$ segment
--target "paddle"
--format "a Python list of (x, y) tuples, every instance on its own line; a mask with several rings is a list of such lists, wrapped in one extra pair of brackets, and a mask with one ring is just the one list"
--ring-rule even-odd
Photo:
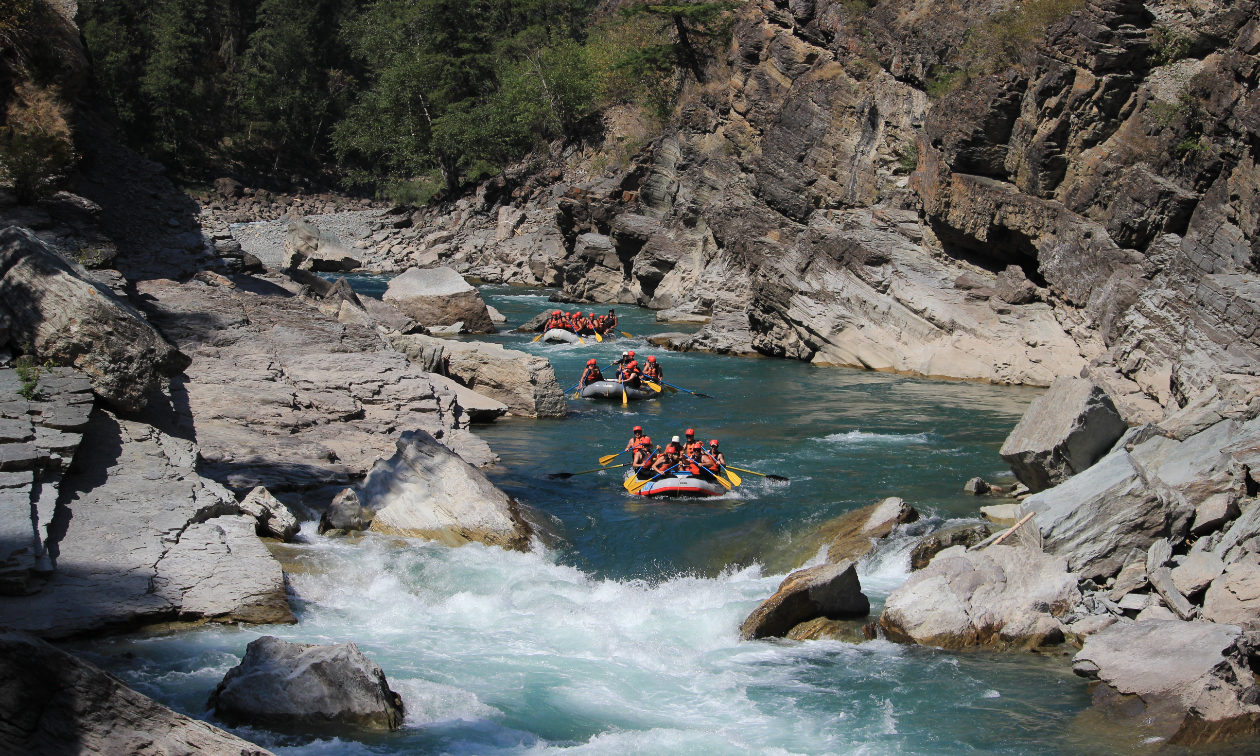
[(642, 470), (647, 468), (649, 464), (659, 451), (659, 448), (653, 451), (640, 467), (635, 468), (635, 474), (624, 481), (623, 486), (628, 492), (635, 493), (644, 485), (654, 479), (646, 480), (639, 480), (638, 475)]
[(662, 393), (663, 391), (662, 386), (645, 379), (644, 383), (657, 393)]
[(696, 396), (702, 398), (716, 398), (710, 395), (698, 392), (693, 391), (680, 387), (662, 381), (660, 382), (666, 385), (671, 386), (676, 389)]
[(652, 478), (645, 480), (640, 480), (636, 477), (627, 482), (625, 489), (631, 493), (636, 493), (649, 483), (654, 481), (675, 470), (680, 465), (676, 465), (664, 471), (657, 474)]
[(790, 479), (786, 477), (776, 475), (760, 473), (758, 472), (735, 467), (727, 468), (767, 478), (779, 482), (790, 482)]
[(632, 334), (622, 331), (620, 332), (624, 337), (629, 338), (633, 338)]
[[(729, 482), (720, 476), (712, 473), (712, 471), (709, 471), (713, 478), (714, 478), (729, 492), (732, 488), (732, 482)], [(702, 467), (699, 463), (688, 455), (684, 453), (683, 456), (699, 469), (708, 469)]]
[(605, 467), (573, 473), (565, 472), (545, 475), (549, 479), (567, 479), (577, 475), (586, 474), (594, 472), (598, 472), (604, 470), (613, 469), (630, 465), (630, 463), (617, 464), (610, 467)]
[(600, 333), (596, 332), (594, 333), (595, 337), (598, 343), (602, 343), (603, 339), (602, 335)]
[(599, 458), (599, 464), (606, 465), (614, 459), (620, 455), (625, 453), (625, 451), (605, 456)]
[(534, 337), (531, 341), (534, 342), (538, 342), (541, 338), (543, 334), (544, 333), (540, 333), (538, 336)]

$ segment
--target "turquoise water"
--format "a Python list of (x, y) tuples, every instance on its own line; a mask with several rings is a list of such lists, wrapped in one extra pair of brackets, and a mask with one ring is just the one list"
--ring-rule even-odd
[[(622, 328), (637, 338), (583, 346), (546, 346), (506, 332), (489, 338), (550, 358), (564, 387), (572, 384), (589, 355), (606, 364), (624, 348), (660, 355), (672, 383), (719, 397), (711, 400), (682, 395), (629, 405), (572, 401), (566, 420), (505, 419), (478, 429), (503, 458), (491, 478), (534, 510), (550, 532), (533, 553), (513, 553), (475, 545), (454, 550), (422, 542), (369, 536), (360, 541), (320, 539), (309, 522), (292, 554), (289, 579), (299, 625), (280, 627), (206, 627), (177, 634), (124, 636), (78, 647), (140, 690), (186, 713), (214, 721), (205, 698), (253, 639), (265, 633), (312, 644), (352, 640), (381, 665), (407, 705), (407, 725), (397, 733), (336, 738), (283, 735), (245, 728), (235, 731), (282, 754), (1021, 754), (1132, 753), (1141, 746), (1126, 733), (1107, 738), (1076, 720), (1089, 701), (1085, 683), (1072, 675), (1064, 657), (948, 653), (881, 642), (738, 642), (737, 626), (794, 566), (818, 558), (819, 541), (810, 534), (830, 518), (893, 494), (909, 500), (926, 518), (912, 532), (974, 516), (979, 502), (959, 491), (966, 478), (1007, 479), (996, 450), (1036, 391), (942, 382), (768, 360), (651, 350), (639, 336), (661, 330), (646, 310), (623, 311)], [(636, 423), (660, 440), (694, 426), (702, 438), (718, 437), (731, 464), (792, 478), (779, 486), (748, 474), (735, 494), (701, 503), (649, 502), (624, 494), (618, 471), (550, 481), (545, 473), (593, 468), (597, 457), (621, 449)], [(906, 577), (908, 536), (861, 565), (862, 582), (876, 607)], [(516, 325), (548, 305), (544, 291), (486, 287), (485, 297)]]

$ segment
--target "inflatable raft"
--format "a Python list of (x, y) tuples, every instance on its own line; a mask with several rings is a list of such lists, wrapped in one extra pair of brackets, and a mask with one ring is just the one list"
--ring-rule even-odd
[(651, 481), (646, 484), (636, 492), (638, 496), (655, 497), (688, 498), (698, 498), (720, 496), (726, 493), (726, 489), (714, 480), (701, 476), (695, 476), (687, 472), (673, 472)]
[(540, 340), (544, 342), (553, 343), (562, 343), (575, 344), (579, 343), (579, 336), (573, 332), (561, 329), (550, 329), (543, 334)]
[[(620, 400), (622, 395), (622, 385), (616, 381), (604, 380), (590, 383), (582, 389), (581, 394), (583, 398)], [(628, 399), (634, 400), (649, 399), (660, 396), (660, 392), (655, 391), (642, 384), (639, 388), (626, 386), (625, 391)]]

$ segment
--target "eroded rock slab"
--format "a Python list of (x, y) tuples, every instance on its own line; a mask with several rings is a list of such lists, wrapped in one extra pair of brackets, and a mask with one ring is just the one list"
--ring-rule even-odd
[(783, 637), (796, 626), (819, 617), (830, 619), (846, 619), (867, 616), (870, 610), (870, 602), (862, 592), (854, 563), (846, 560), (839, 563), (819, 565), (792, 573), (781, 583), (776, 593), (767, 599), (745, 619), (740, 628), (740, 639), (752, 640), (770, 637)]
[(391, 280), (383, 299), (408, 317), (427, 327), (446, 326), (462, 323), (464, 333), (492, 333), (496, 330), (479, 292), (451, 268), (440, 267), (429, 269), (411, 268)]

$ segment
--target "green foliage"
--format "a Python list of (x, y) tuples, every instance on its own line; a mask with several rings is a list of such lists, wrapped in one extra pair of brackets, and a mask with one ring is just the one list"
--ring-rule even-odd
[(621, 64), (636, 75), (671, 73), (676, 68), (688, 69), (699, 82), (704, 82), (702, 63), (712, 48), (720, 45), (729, 39), (731, 20), (728, 12), (738, 7), (741, 3), (729, 2), (692, 2), (680, 4), (658, 4), (647, 0), (621, 8), (620, 13), (627, 18), (641, 16), (656, 20), (660, 31), (673, 30), (673, 40), (646, 46), (628, 53)]
[(964, 48), (967, 64), (965, 68), (970, 75), (979, 75), (999, 71), (1021, 64), (1026, 56), (1043, 40), (1049, 27), (1084, 5), (1084, 0), (1029, 0), (991, 16), (969, 32)]
[(1188, 57), (1193, 47), (1193, 41), (1190, 37), (1175, 30), (1162, 26), (1155, 26), (1150, 33), (1150, 61), (1153, 66), (1162, 66)]
[(1183, 140), (1174, 147), (1174, 153), (1179, 157), (1183, 157), (1188, 154), (1194, 152), (1202, 152), (1210, 149), (1210, 145), (1204, 142), (1201, 137), (1197, 136)]
[(935, 65), (930, 69), (928, 78), (925, 84), (925, 91), (931, 99), (939, 99), (951, 93), (967, 79), (966, 72), (939, 65)]
[(918, 149), (916, 144), (907, 144), (902, 147), (899, 153), (898, 168), (901, 173), (909, 174), (914, 172), (917, 168), (918, 164)]
[(18, 358), (13, 362), (18, 377), (22, 384), (18, 394), (28, 401), (38, 401), (43, 397), (38, 388), (38, 381), (43, 372), (43, 368), (39, 366), (33, 357), (28, 354)]
[(19, 87), (6, 112), (6, 124), (0, 128), (0, 176), (12, 184), (19, 203), (30, 204), (54, 192), (59, 181), (75, 160), (70, 128), (66, 119), (68, 110), (58, 99), (55, 91), (28, 84)]

